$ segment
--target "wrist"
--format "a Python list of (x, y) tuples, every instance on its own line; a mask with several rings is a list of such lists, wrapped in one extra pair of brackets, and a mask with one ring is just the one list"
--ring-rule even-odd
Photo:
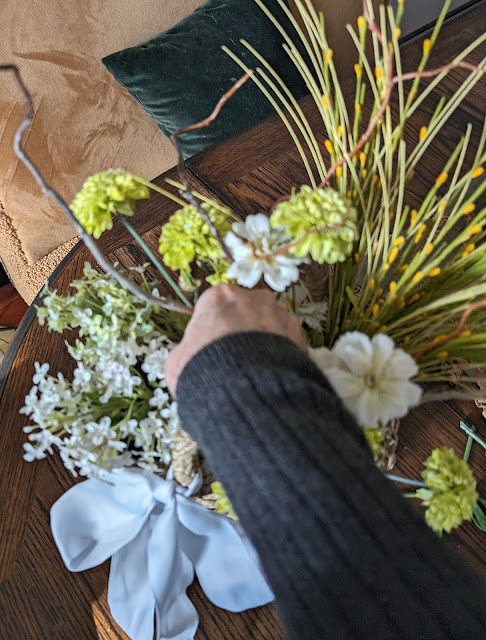
[(314, 379), (330, 389), (328, 382), (316, 366), (302, 349), (289, 339), (279, 335), (265, 332), (250, 331), (230, 334), (223, 337), (202, 348), (188, 361), (180, 375), (177, 385), (177, 399), (180, 403), (184, 398), (210, 394), (214, 388), (222, 384), (226, 384), (233, 378), (242, 376), (246, 372), (268, 369), (298, 370), (300, 374), (310, 379)]

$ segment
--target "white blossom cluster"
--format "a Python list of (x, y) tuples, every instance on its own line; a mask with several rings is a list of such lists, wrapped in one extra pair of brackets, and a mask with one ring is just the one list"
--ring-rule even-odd
[[(177, 405), (170, 398), (164, 376), (165, 361), (173, 344), (154, 323), (149, 309), (138, 301), (131, 300), (125, 291), (113, 285), (107, 276), (87, 267), (85, 271), (86, 282), (78, 281), (78, 294), (66, 299), (53, 292), (48, 293), (40, 310), (40, 317), (47, 320), (51, 328), (58, 331), (68, 328), (78, 328), (81, 338), (67, 348), (76, 362), (72, 382), (60, 373), (56, 376), (49, 375), (49, 364), (36, 364), (32, 387), (21, 410), (35, 424), (24, 427), (30, 441), (24, 445), (26, 462), (42, 458), (58, 449), (64, 464), (74, 475), (101, 478), (114, 468), (134, 465), (156, 471), (169, 463), (174, 437), (179, 428)], [(101, 281), (107, 291), (93, 295), (92, 280)]]

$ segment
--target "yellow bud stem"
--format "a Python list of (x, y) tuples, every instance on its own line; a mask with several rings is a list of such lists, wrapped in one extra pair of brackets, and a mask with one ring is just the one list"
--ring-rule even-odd
[(442, 172), (436, 179), (435, 183), (437, 187), (439, 187), (445, 183), (448, 177), (448, 175), (446, 172)]

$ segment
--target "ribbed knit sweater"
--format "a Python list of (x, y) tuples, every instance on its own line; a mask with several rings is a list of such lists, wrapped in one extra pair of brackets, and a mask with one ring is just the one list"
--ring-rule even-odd
[(198, 442), (216, 477), (220, 480), (260, 558), (263, 570), (276, 598), (277, 606), (291, 640), (392, 639), (469, 640), (486, 638), (486, 585), (461, 559), (450, 552), (396, 488), (376, 467), (362, 432), (311, 359), (291, 341), (275, 335), (256, 332), (232, 334), (204, 348), (191, 359), (180, 376), (177, 389), (180, 416), (185, 429)]

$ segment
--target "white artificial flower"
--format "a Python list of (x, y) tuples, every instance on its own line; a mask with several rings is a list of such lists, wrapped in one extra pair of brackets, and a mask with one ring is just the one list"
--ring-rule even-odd
[[(83, 279), (72, 284), (77, 293), (66, 298), (45, 290), (44, 305), (38, 309), (39, 322), (58, 332), (68, 328), (78, 329), (78, 338), (66, 347), (76, 363), (72, 382), (61, 374), (49, 376), (49, 364), (36, 363), (32, 387), (20, 412), (28, 416), (32, 424), (23, 427), (29, 439), (24, 448), (24, 460), (31, 461), (42, 458), (58, 449), (65, 467), (74, 474), (102, 479), (110, 470), (123, 466), (149, 466), (155, 472), (164, 472), (163, 466), (169, 464), (175, 435), (180, 427), (176, 404), (171, 401), (164, 375), (165, 360), (173, 344), (161, 331), (151, 305), (144, 305), (109, 276), (100, 273), (86, 264)], [(143, 274), (144, 266), (133, 270)], [(86, 304), (92, 299), (95, 304), (92, 308)], [(161, 295), (154, 288), (153, 295)]]
[(38, 390), (37, 386), (33, 386), (28, 394), (25, 398), (25, 404), (19, 411), (20, 414), (24, 414), (29, 416), (36, 410), (38, 403), (38, 396), (37, 392)]
[(337, 395), (341, 398), (348, 409), (362, 426), (373, 426), (378, 423), (385, 424), (393, 419), (405, 416), (410, 408), (419, 404), (422, 393), (421, 387), (409, 381), (418, 371), (418, 367), (413, 358), (400, 348), (395, 348), (393, 340), (385, 334), (377, 334), (371, 339), (363, 333), (355, 331), (346, 333), (338, 339), (331, 351), (325, 347), (309, 351), (310, 355), (329, 380)]
[(165, 336), (161, 335), (150, 339), (146, 339), (142, 347), (142, 351), (143, 361), (141, 367), (143, 371), (147, 374), (147, 379), (151, 382), (163, 382), (165, 385), (165, 363), (169, 353), (168, 346), (172, 345)]
[(233, 231), (226, 234), (224, 241), (234, 260), (227, 272), (228, 278), (235, 279), (241, 286), (252, 288), (257, 284), (262, 276), (267, 284), (275, 291), (282, 292), (292, 283), (297, 281), (299, 276), (299, 265), (302, 260), (286, 254), (276, 255), (290, 240), (285, 233), (283, 228), (271, 229), (269, 217), (261, 214), (248, 215), (244, 223), (234, 223), (232, 227)]
[(153, 395), (149, 402), (150, 407), (155, 407), (161, 413), (162, 417), (169, 417), (169, 415), (164, 415), (163, 411), (164, 412), (169, 410), (165, 408), (168, 404), (170, 399), (168, 393), (164, 391), (160, 388), (155, 388)]
[(92, 374), (90, 370), (86, 369), (83, 363), (79, 362), (78, 366), (75, 368), (73, 376), (74, 376), (73, 383), (73, 390), (78, 393), (85, 391), (89, 391), (91, 388), (91, 384)]
[(86, 423), (84, 427), (89, 435), (92, 444), (96, 447), (101, 446), (106, 441), (116, 439), (116, 432), (111, 427), (111, 418), (105, 415), (99, 422), (91, 421)]
[(150, 446), (155, 438), (163, 438), (165, 429), (163, 421), (158, 417), (156, 411), (149, 411), (147, 417), (143, 418), (139, 423), (139, 429), (135, 437), (135, 447), (142, 448), (145, 450), (150, 450)]
[(23, 456), (23, 459), (28, 462), (33, 462), (34, 460), (38, 460), (42, 459), (46, 457), (45, 451), (40, 448), (34, 446), (30, 443), (25, 443), (23, 446), (25, 452)]

